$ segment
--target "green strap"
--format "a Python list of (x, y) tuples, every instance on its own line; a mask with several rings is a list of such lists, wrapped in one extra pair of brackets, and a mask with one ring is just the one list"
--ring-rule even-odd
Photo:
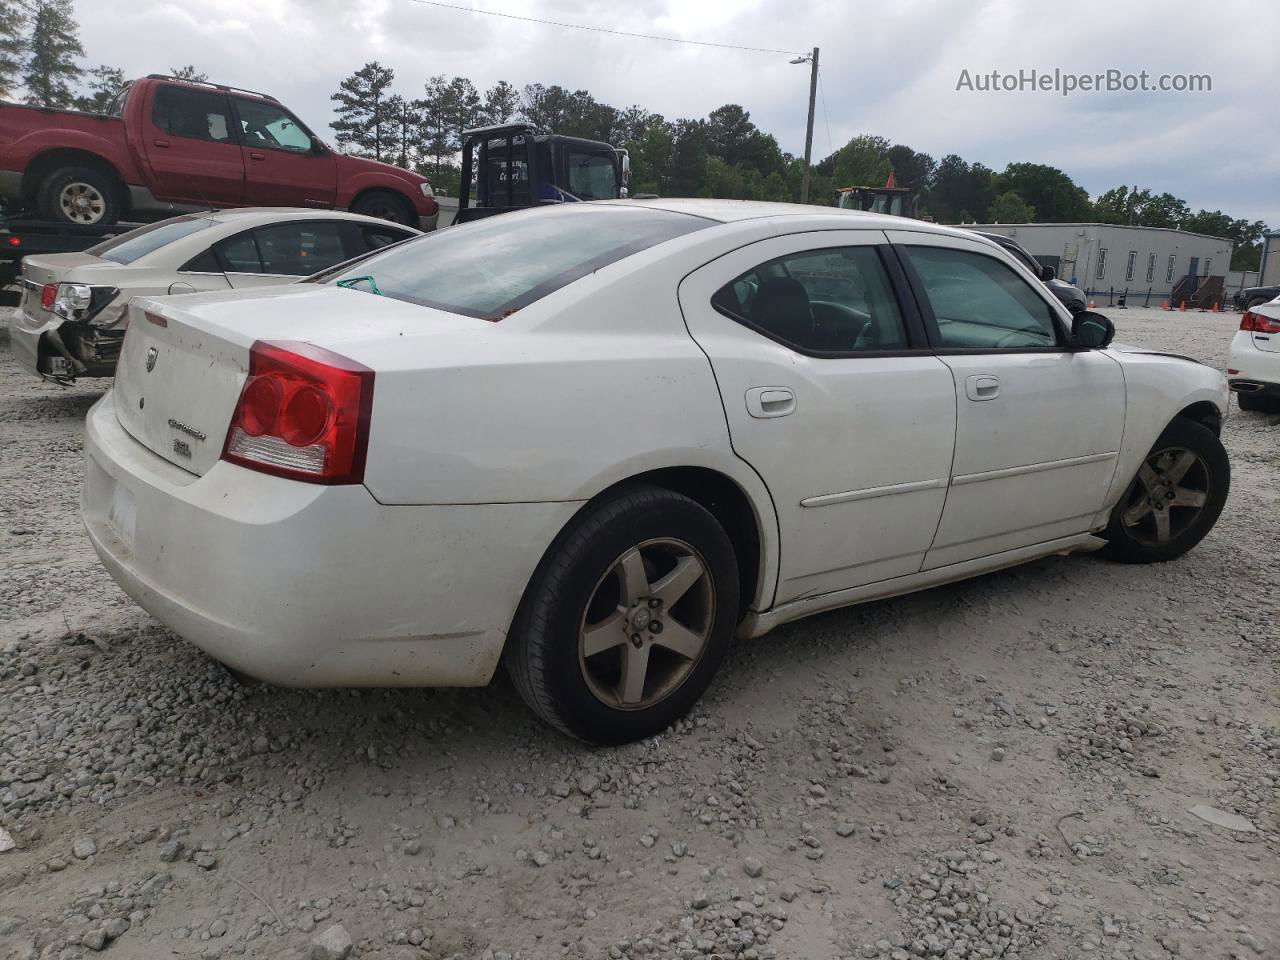
[(371, 275), (363, 275), (356, 277), (350, 278), (338, 281), (337, 286), (352, 290), (357, 284), (367, 281), (373, 293), (380, 296), (382, 295), (373, 276)]

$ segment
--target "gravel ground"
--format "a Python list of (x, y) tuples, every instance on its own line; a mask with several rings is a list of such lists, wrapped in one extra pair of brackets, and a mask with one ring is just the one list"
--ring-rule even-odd
[[(949, 587), (812, 618), (738, 647), (697, 713), (660, 737), (617, 750), (586, 749), (533, 722), (504, 678), (480, 691), (297, 691), (245, 686), (135, 608), (98, 566), (77, 519), (82, 420), (100, 387), (56, 388), (21, 374), (0, 334), (0, 821), (17, 848), (0, 853), (0, 956), (74, 958), (108, 948), (115, 957), (483, 958), (626, 957), (1260, 958), (1280, 956), (1280, 588), (1280, 417), (1232, 412), (1224, 433), (1234, 468), (1232, 497), (1214, 533), (1182, 561), (1148, 568), (1114, 565), (1089, 557), (1056, 558)], [(1191, 355), (1220, 367), (1237, 316), (1112, 309), (1122, 340)]]

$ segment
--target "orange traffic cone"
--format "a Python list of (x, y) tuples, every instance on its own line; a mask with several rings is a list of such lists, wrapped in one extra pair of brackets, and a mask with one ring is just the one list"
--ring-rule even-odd
[(1181, 300), (1179, 304), (1179, 308), (1178, 308), (1180, 312), (1185, 312), (1186, 306), (1185, 300)]
[(1212, 307), (1212, 312), (1216, 313), (1220, 312), (1219, 307), (1219, 302), (1214, 300)]
[(1096, 309), (1096, 301), (1090, 300), (1088, 307), (1091, 310)]
[(1165, 311), (1169, 311), (1170, 309), (1169, 303), (1168, 299), (1163, 300), (1161, 309)]

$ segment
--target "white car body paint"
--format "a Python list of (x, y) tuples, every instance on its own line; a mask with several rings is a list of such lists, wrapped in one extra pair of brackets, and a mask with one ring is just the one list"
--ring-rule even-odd
[[(1256, 392), (1252, 385), (1260, 383), (1267, 394), (1280, 400), (1280, 333), (1275, 334), (1244, 330), (1238, 330), (1234, 335), (1228, 351), (1227, 367), (1237, 372), (1227, 374), (1234, 390), (1240, 388), (1239, 382), (1249, 385), (1248, 392)], [(1280, 297), (1272, 301), (1255, 306), (1251, 311), (1280, 324)]]
[[(107, 567), (132, 597), (180, 634), (246, 673), (284, 684), (484, 684), (494, 671), (519, 601), (539, 561), (583, 504), (618, 482), (655, 470), (695, 466), (727, 476), (745, 494), (756, 519), (762, 563), (740, 632), (753, 635), (812, 612), (955, 580), (1055, 553), (1089, 548), (1160, 431), (1183, 409), (1202, 401), (1225, 413), (1226, 383), (1217, 372), (1181, 359), (1112, 349), (973, 356), (918, 350), (899, 355), (824, 359), (797, 354), (707, 307), (717, 285), (781, 251), (886, 243), (887, 235), (981, 251), (1017, 269), (1065, 325), (1067, 313), (1009, 254), (968, 234), (923, 224), (904, 232), (902, 219), (789, 205), (708, 201), (631, 201), (724, 221), (607, 265), (494, 323), (338, 287), (314, 285), (136, 301), (115, 388), (89, 412), (83, 511), (91, 539)], [(220, 460), (222, 444), (255, 340), (306, 340), (370, 367), (376, 376), (364, 485), (324, 487), (269, 476)], [(774, 418), (751, 416), (750, 390), (790, 389), (795, 413)], [(977, 404), (965, 395), (967, 376), (994, 372), (1002, 396)], [(173, 455), (171, 419), (205, 435), (188, 460)], [(145, 372), (146, 354), (155, 348), (154, 372)]]

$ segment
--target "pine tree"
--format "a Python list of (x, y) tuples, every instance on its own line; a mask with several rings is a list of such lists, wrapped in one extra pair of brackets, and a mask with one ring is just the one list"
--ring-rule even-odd
[(26, 12), (19, 0), (0, 0), (0, 99), (9, 99), (17, 85), (18, 75), (23, 65), (23, 56), (26, 51), (26, 42), (24, 34), (26, 23)]
[(335, 108), (339, 118), (331, 124), (339, 144), (353, 146), (357, 152), (367, 154), (380, 161), (394, 157), (397, 148), (394, 118), (387, 108), (394, 72), (375, 61), (367, 63), (359, 70), (342, 81), (339, 89), (330, 99), (339, 105)]
[(207, 74), (201, 72), (197, 72), (193, 64), (179, 67), (170, 67), (170, 74), (177, 79), (199, 82), (207, 82), (208, 78)]
[(482, 112), (483, 122), (490, 125), (505, 124), (517, 114), (520, 104), (519, 90), (503, 79), (485, 92)]
[(387, 160), (405, 169), (414, 169), (419, 163), (422, 145), (421, 138), (421, 130), (423, 103), (419, 100), (408, 100), (397, 94), (388, 98), (385, 105), (391, 136)]
[(74, 98), (73, 105), (77, 110), (94, 113), (104, 113), (117, 93), (127, 83), (123, 70), (105, 65), (101, 65), (89, 71), (89, 93)]
[(78, 26), (74, 18), (73, 0), (29, 0), (31, 33), (23, 81), (27, 93), (26, 100), (30, 104), (60, 108), (69, 106), (74, 98), (71, 83), (78, 79), (83, 70), (75, 63), (75, 58), (85, 56), (78, 34)]

